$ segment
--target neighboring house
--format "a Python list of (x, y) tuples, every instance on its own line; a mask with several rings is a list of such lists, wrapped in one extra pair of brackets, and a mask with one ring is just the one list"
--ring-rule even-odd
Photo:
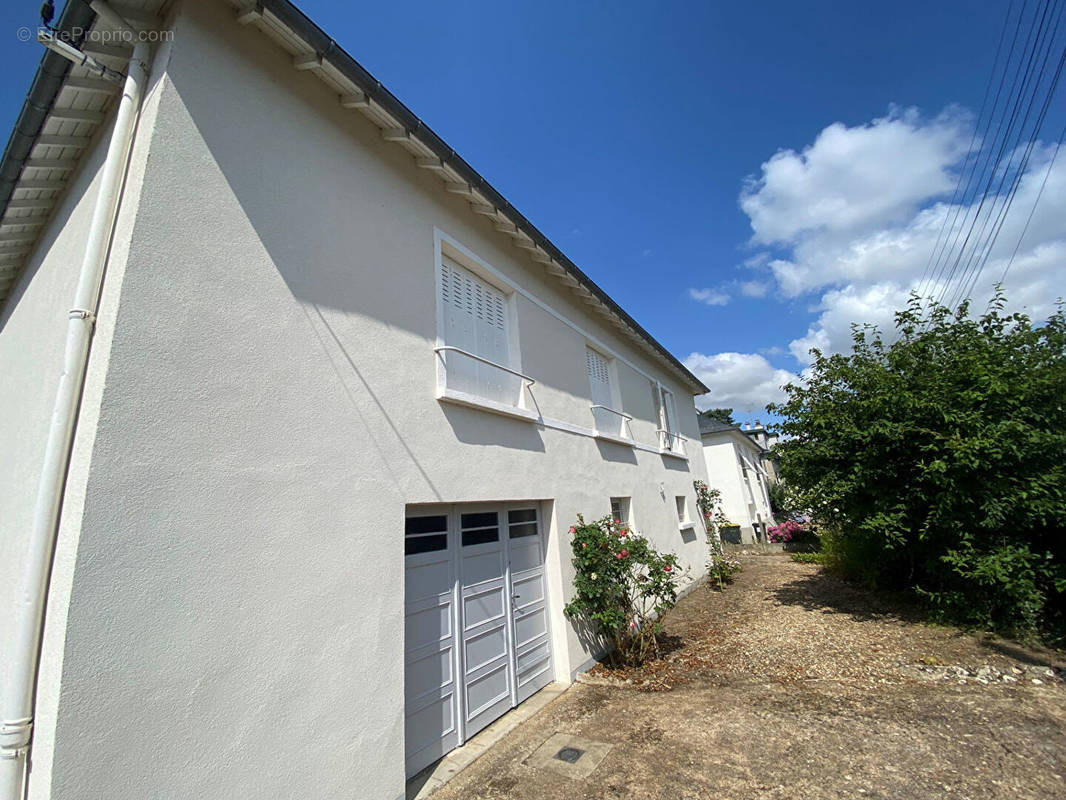
[(721, 508), (731, 522), (740, 526), (742, 542), (749, 543), (765, 538), (766, 526), (773, 523), (768, 492), (768, 482), (762, 459), (766, 450), (737, 426), (725, 424), (713, 418), (701, 415), (698, 419), (709, 485), (721, 492)]
[(770, 434), (765, 426), (761, 424), (759, 420), (755, 420), (754, 426), (746, 422), (743, 432), (759, 445), (764, 450), (762, 462), (769, 483), (778, 483), (779, 479), (776, 462), (773, 456), (773, 448), (778, 440), (776, 435)]
[[(706, 476), (693, 397), (708, 390), (429, 129), (298, 10), (284, 0), (147, 2), (125, 16), (136, 25), (173, 33), (148, 49), (86, 41), (87, 53), (132, 76), (121, 102), (115, 85), (51, 53), (44, 60), (2, 162), (0, 361), (1, 519), (0, 652), (4, 652), (4, 781), (24, 765), (33, 716), (28, 797), (33, 798), (400, 798), (410, 776), (551, 681), (567, 682), (593, 662), (587, 638), (562, 613), (573, 587), (569, 527), (578, 517), (621, 516), (680, 561), (690, 583), (703, 575), (706, 549), (692, 484)], [(112, 29), (113, 23), (71, 0), (59, 28)], [(31, 611), (48, 588), (38, 671)], [(107, 258), (98, 307), (93, 272)], [(82, 387), (81, 343), (93, 330)], [(72, 442), (64, 438), (67, 412), (77, 417)], [(34, 705), (19, 709), (21, 679)]]

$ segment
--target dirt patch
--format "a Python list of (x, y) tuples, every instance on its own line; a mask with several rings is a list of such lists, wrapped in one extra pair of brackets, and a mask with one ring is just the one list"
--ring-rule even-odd
[[(610, 685), (579, 684), (503, 740), (434, 796), (440, 800), (545, 800), (569, 798), (634, 798), (652, 800), (692, 800), (722, 796), (737, 798), (928, 798), (1059, 798), (1066, 781), (1066, 665), (1061, 653), (1024, 647), (1008, 641), (922, 625), (907, 605), (863, 592), (824, 573), (819, 566), (792, 563), (785, 555), (745, 556), (744, 570), (723, 594), (701, 587), (682, 600), (666, 627), (681, 642), (651, 671), (610, 677)], [(525, 763), (531, 753), (558, 731), (613, 744), (607, 757), (587, 779), (575, 781)]]

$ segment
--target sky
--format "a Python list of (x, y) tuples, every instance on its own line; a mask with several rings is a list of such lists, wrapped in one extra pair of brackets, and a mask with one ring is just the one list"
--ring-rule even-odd
[[(951, 202), (959, 173), (981, 153), (982, 139), (974, 136), (1004, 21), (1005, 3), (982, 0), (900, 0), (891, 4), (831, 2), (567, 2), (505, 3), (468, 0), (354, 4), (301, 0), (298, 5), (495, 186), (522, 213), (712, 389), (697, 405), (734, 407), (737, 420), (768, 418), (763, 406), (783, 398), (780, 385), (795, 380), (810, 363), (809, 347), (840, 353), (850, 346), (850, 324), (870, 322), (891, 329), (892, 315), (921, 280), (944, 220), (967, 210), (966, 202)], [(1004, 285), (1013, 307), (1045, 319), (1066, 289), (1066, 154), (1047, 169), (1066, 116), (1066, 91), (1059, 91), (976, 292), (982, 306), (1019, 240), (1030, 209), (1036, 208)], [(12, 32), (0, 58), (0, 126), (10, 131), (41, 55), (38, 44), (17, 42), (16, 28), (35, 25), (39, 0), (15, 0), (0, 7), (0, 29)]]

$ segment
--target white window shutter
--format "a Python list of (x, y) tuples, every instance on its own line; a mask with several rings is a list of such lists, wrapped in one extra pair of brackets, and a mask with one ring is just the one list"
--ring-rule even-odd
[[(510, 366), (507, 302), (505, 295), (471, 272), (447, 257), (442, 257), (441, 304), (443, 309), (446, 344), (467, 351), (499, 365)], [(449, 387), (508, 403), (517, 403), (519, 385), (515, 376), (495, 367), (453, 352), (447, 359)]]
[(592, 403), (608, 407), (612, 407), (612, 397), (609, 364), (606, 358), (591, 348), (586, 348), (586, 357), (591, 393)]

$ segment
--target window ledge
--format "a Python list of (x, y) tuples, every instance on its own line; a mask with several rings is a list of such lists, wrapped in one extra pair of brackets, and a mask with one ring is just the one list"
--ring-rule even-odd
[(594, 436), (598, 439), (610, 442), (616, 444), (629, 447), (635, 447), (636, 444), (634, 440), (620, 435), (605, 433), (606, 432), (595, 431)]
[(686, 453), (669, 450), (660, 448), (659, 453), (664, 456), (668, 456), (680, 459), (686, 461), (690, 460), (689, 459)]
[(525, 421), (535, 422), (541, 418), (536, 412), (515, 406), (502, 403), (486, 398), (450, 389), (445, 389), (437, 395), (439, 401), (457, 404)]

